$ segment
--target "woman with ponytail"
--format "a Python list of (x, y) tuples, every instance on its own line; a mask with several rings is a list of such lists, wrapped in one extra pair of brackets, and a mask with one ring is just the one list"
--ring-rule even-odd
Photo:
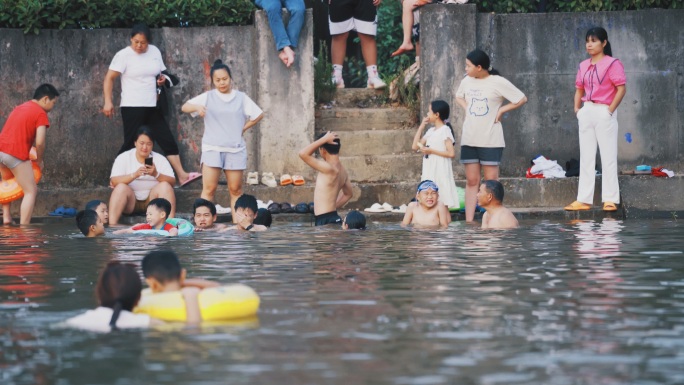
[(152, 324), (161, 323), (161, 321), (151, 319), (148, 315), (131, 313), (141, 297), (142, 283), (134, 265), (115, 262), (110, 262), (105, 268), (99, 277), (95, 293), (100, 306), (94, 310), (90, 310), (83, 314), (69, 319), (65, 322), (69, 326), (93, 331), (106, 332), (117, 329), (134, 328), (146, 328)]
[(202, 141), (202, 154), (201, 158), (203, 178), (203, 189), (201, 197), (213, 202), (221, 171), (225, 174), (230, 195), (230, 207), (233, 208), (236, 200), (242, 193), (243, 173), (247, 166), (247, 157), (246, 144), (243, 137), (244, 133), (258, 123), (263, 118), (263, 111), (244, 93), (236, 90), (233, 86), (231, 73), (229, 67), (220, 60), (216, 60), (211, 68), (210, 75), (215, 88), (191, 99), (182, 106), (182, 111), (190, 114), (194, 117), (198, 115), (204, 119), (205, 129)]
[[(508, 80), (501, 76), (491, 65), (489, 56), (483, 51), (477, 49), (467, 54), (465, 68), (467, 76), (462, 80), (456, 94), (456, 102), (465, 110), (465, 118), (462, 131), (460, 161), (465, 167), (466, 181), (465, 198), (467, 222), (473, 222), (482, 170), (485, 180), (499, 180), (499, 168), (505, 144), (501, 119), (504, 114), (525, 104), (527, 100), (526, 96)], [(504, 105), (505, 99), (510, 102)]]
[[(457, 190), (454, 179), (452, 164), (452, 160), (455, 156), (453, 129), (448, 122), (450, 111), (449, 105), (444, 100), (436, 100), (431, 102), (427, 116), (423, 120), (416, 133), (413, 140), (412, 149), (423, 154), (423, 162), (421, 180), (433, 180), (439, 188), (440, 201), (450, 209), (460, 209), (460, 204)], [(421, 138), (422, 133), (429, 123), (433, 125)]]
[(626, 92), (626, 78), (623, 65), (619, 60), (611, 57), (612, 52), (606, 29), (595, 26), (587, 31), (585, 39), (586, 51), (591, 57), (580, 63), (575, 83), (574, 110), (578, 119), (580, 154), (580, 171), (577, 200), (564, 208), (569, 211), (589, 210), (593, 203), (595, 183), (595, 166), (597, 145), (600, 151), (602, 170), (602, 199), (604, 211), (616, 211), (620, 200), (617, 165), (618, 135), (617, 109)]

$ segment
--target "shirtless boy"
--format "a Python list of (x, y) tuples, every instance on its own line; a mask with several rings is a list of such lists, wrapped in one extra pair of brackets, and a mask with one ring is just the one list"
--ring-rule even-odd
[(420, 182), (417, 188), (416, 198), (416, 202), (409, 205), (401, 224), (403, 226), (413, 225), (421, 227), (446, 228), (451, 220), (450, 214), (446, 206), (439, 203), (439, 198), (438, 187), (432, 180), (425, 180)]
[(502, 203), (504, 196), (504, 190), (503, 186), (500, 182), (493, 180), (485, 180), (480, 186), (477, 196), (477, 201), (480, 206), (486, 209), (482, 219), (482, 229), (502, 229), (517, 228), (519, 224), (512, 212), (508, 208), (504, 207)]
[[(314, 203), (315, 225), (319, 226), (329, 224), (342, 224), (342, 220), (336, 211), (352, 198), (352, 188), (347, 171), (341, 163), (339, 157), (339, 153), (341, 145), (340, 139), (336, 133), (330, 131), (325, 134), (319, 135), (315, 141), (307, 146), (299, 152), (300, 158), (311, 167), (317, 171), (316, 184), (314, 194)], [(314, 157), (315, 150), (319, 151), (321, 159)]]
[(227, 227), (225, 224), (216, 223), (217, 219), (217, 213), (215, 205), (211, 201), (201, 198), (197, 198), (193, 205), (193, 216), (195, 224), (195, 231), (215, 231), (223, 229)]

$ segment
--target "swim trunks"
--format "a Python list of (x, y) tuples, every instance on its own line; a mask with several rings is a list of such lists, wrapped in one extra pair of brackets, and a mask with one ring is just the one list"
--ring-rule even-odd
[(315, 226), (321, 226), (331, 224), (341, 224), (342, 220), (340, 216), (338, 215), (337, 211), (333, 211), (331, 212), (330, 212), (315, 216)]
[(329, 29), (331, 35), (339, 35), (354, 30), (360, 33), (367, 35), (375, 36), (377, 31), (377, 9), (373, 4), (373, 0), (329, 0)]

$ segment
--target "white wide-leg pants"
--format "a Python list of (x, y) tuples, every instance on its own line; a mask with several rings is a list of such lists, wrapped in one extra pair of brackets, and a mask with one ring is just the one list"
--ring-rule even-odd
[(602, 170), (602, 202), (620, 203), (617, 163), (617, 143), (618, 133), (617, 110), (610, 116), (607, 105), (585, 102), (583, 107), (577, 113), (579, 128), (580, 160), (580, 171), (577, 201), (592, 205), (595, 185), (595, 169), (597, 145), (600, 151)]

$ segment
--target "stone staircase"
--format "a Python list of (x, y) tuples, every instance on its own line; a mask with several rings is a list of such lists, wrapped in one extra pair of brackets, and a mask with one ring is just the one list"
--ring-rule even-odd
[(349, 173), (353, 183), (383, 183), (418, 182), (420, 177), (422, 161), (419, 155), (411, 150), (411, 144), (416, 128), (408, 108), (402, 107), (392, 107), (380, 104), (376, 101), (382, 98), (382, 94), (372, 89), (338, 89), (334, 103), (316, 111), (315, 128), (316, 134), (332, 131), (338, 132), (342, 144), (340, 158)]

